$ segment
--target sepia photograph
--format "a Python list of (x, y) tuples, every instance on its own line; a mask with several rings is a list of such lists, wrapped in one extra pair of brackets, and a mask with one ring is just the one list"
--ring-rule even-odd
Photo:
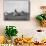
[(30, 20), (30, 4), (29, 0), (4, 0), (4, 20)]

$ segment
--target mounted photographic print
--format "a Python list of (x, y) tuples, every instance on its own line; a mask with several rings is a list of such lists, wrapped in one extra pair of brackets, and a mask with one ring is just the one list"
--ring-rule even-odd
[(4, 0), (4, 20), (30, 20), (30, 1), (28, 0)]

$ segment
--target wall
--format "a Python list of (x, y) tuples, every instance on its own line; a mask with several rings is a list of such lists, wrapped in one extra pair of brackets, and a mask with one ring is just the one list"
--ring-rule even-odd
[(0, 0), (0, 34), (1, 36), (3, 32), (4, 34), (4, 29), (6, 25), (15, 25), (17, 28), (19, 32), (18, 34), (20, 37), (23, 33), (24, 36), (32, 36), (30, 35), (35, 34), (37, 29), (41, 29), (46, 30), (46, 28), (43, 28), (39, 26), (35, 18), (36, 15), (41, 13), (40, 8), (40, 6), (45, 5), (46, 5), (46, 0), (30, 0), (31, 4), (30, 2), (30, 21), (4, 21), (3, 18), (4, 20), (3, 11), (3, 0)]

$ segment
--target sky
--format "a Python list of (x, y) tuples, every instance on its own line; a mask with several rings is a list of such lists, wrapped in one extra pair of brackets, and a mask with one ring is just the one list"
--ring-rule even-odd
[(28, 7), (29, 9), (28, 4), (29, 6), (28, 1), (4, 1), (4, 12), (14, 12), (15, 9), (19, 12), (23, 11), (28, 12)]

